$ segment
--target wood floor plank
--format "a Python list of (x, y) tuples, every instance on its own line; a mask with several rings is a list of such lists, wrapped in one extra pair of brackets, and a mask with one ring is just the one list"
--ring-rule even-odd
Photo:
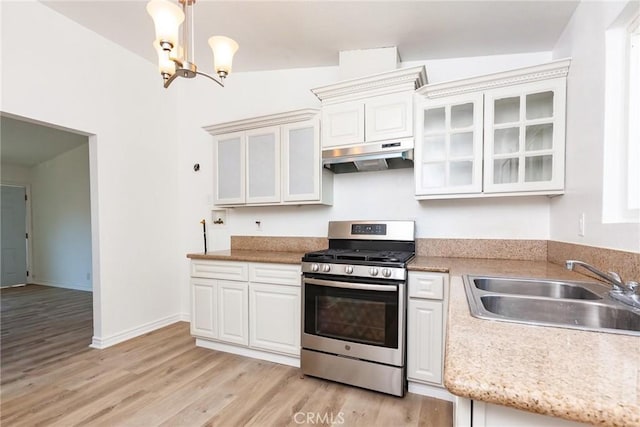
[(357, 426), (415, 426), (448, 427), (453, 425), (451, 403), (412, 394), (399, 398), (302, 375), (299, 369), (273, 363), (196, 347), (187, 323), (179, 322), (103, 350), (89, 348), (92, 336), (92, 293), (33, 285), (0, 290), (0, 424), (8, 426), (28, 426), (67, 427), (71, 426), (138, 427), (161, 426), (169, 427), (212, 426), (325, 426), (334, 425)]

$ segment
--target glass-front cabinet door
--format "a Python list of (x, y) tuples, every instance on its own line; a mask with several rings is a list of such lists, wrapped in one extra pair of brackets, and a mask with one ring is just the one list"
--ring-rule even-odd
[(561, 190), (564, 188), (564, 155), (565, 79), (554, 79), (528, 84), (485, 91), (485, 114), (484, 193), (505, 192)]
[(280, 128), (277, 126), (269, 127), (246, 131), (246, 150), (247, 166), (246, 199), (246, 203), (259, 203), (280, 202)]
[(439, 99), (424, 99), (419, 101), (417, 111), (417, 136), (414, 161), (415, 165), (416, 195), (432, 195), (478, 193), (482, 192), (482, 119), (483, 97), (482, 92)]

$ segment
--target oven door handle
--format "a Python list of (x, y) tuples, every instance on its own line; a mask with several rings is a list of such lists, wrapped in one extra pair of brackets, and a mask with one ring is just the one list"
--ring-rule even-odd
[(304, 283), (308, 283), (313, 285), (326, 286), (338, 288), (365, 290), (378, 291), (397, 292), (397, 286), (385, 285), (364, 284), (358, 283), (343, 282), (324, 280), (312, 278), (304, 278)]

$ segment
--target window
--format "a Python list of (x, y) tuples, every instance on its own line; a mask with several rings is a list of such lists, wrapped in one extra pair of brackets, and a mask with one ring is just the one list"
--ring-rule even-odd
[(627, 166), (629, 187), (628, 190), (628, 209), (640, 209), (640, 17), (636, 16), (630, 27), (628, 40), (629, 48), (628, 87), (628, 114), (627, 118), (628, 122), (628, 162)]
[(616, 21), (605, 34), (606, 57), (605, 62), (606, 71), (605, 82), (605, 133), (603, 199), (603, 223), (640, 223), (640, 15), (636, 1), (629, 1)]

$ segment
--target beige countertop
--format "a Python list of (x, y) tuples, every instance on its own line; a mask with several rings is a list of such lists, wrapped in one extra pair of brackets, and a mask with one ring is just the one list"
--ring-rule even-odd
[(201, 253), (193, 253), (187, 254), (187, 258), (193, 259), (208, 260), (243, 261), (250, 262), (278, 263), (285, 264), (300, 264), (304, 252), (294, 252), (255, 250), (242, 250), (232, 249), (230, 250), (225, 250), (209, 252), (207, 254)]
[(562, 266), (545, 262), (416, 257), (408, 269), (415, 271), (449, 271), (451, 276), (445, 357), (444, 381), (446, 388), (455, 395), (577, 421), (606, 426), (640, 426), (640, 337), (519, 324), (478, 319), (471, 316), (460, 276), (466, 273), (511, 276), (557, 278), (588, 280), (585, 276), (565, 270)]

